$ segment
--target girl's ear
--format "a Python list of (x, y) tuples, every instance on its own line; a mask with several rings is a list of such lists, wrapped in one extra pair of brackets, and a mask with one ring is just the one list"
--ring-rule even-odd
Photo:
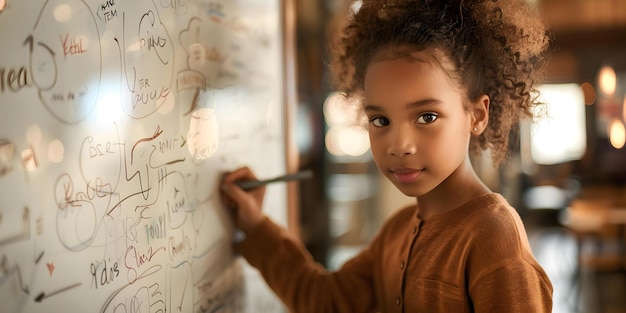
[(478, 136), (486, 129), (488, 123), (489, 115), (490, 98), (486, 95), (482, 95), (477, 101), (473, 103), (472, 119), (471, 132), (473, 135)]

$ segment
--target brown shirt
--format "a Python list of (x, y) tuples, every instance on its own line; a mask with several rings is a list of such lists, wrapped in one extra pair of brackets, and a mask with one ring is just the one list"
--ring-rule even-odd
[(402, 209), (388, 220), (370, 245), (336, 272), (330, 272), (313, 261), (300, 242), (267, 218), (238, 245), (238, 250), (251, 265), (259, 269), (268, 284), (292, 312), (456, 312), (487, 312), (526, 313), (552, 312), (552, 286), (548, 277), (532, 255), (522, 221), (517, 213), (501, 195), (495, 193), (476, 198), (456, 209), (436, 215), (427, 221), (419, 219), (417, 205)]

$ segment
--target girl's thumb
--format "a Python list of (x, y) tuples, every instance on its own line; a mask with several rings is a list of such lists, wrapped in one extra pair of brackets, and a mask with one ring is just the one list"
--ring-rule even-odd
[(225, 183), (222, 187), (223, 192), (234, 200), (238, 202), (237, 200), (240, 199), (246, 195), (245, 191), (244, 191), (239, 187), (235, 184), (230, 183), (226, 184)]

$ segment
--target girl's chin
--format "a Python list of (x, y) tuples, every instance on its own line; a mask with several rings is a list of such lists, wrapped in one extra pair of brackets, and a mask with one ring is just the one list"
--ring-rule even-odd
[(394, 184), (398, 190), (406, 196), (411, 197), (419, 197), (427, 193), (429, 191), (420, 190), (417, 186), (398, 183), (394, 183)]

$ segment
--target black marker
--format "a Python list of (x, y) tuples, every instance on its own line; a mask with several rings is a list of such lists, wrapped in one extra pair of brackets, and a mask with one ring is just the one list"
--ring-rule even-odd
[(236, 182), (237, 185), (244, 190), (250, 190), (266, 185), (270, 183), (279, 182), (284, 182), (298, 180), (302, 180), (312, 178), (313, 174), (312, 170), (308, 169), (297, 173), (289, 174), (277, 177), (271, 179), (254, 181), (244, 181)]

